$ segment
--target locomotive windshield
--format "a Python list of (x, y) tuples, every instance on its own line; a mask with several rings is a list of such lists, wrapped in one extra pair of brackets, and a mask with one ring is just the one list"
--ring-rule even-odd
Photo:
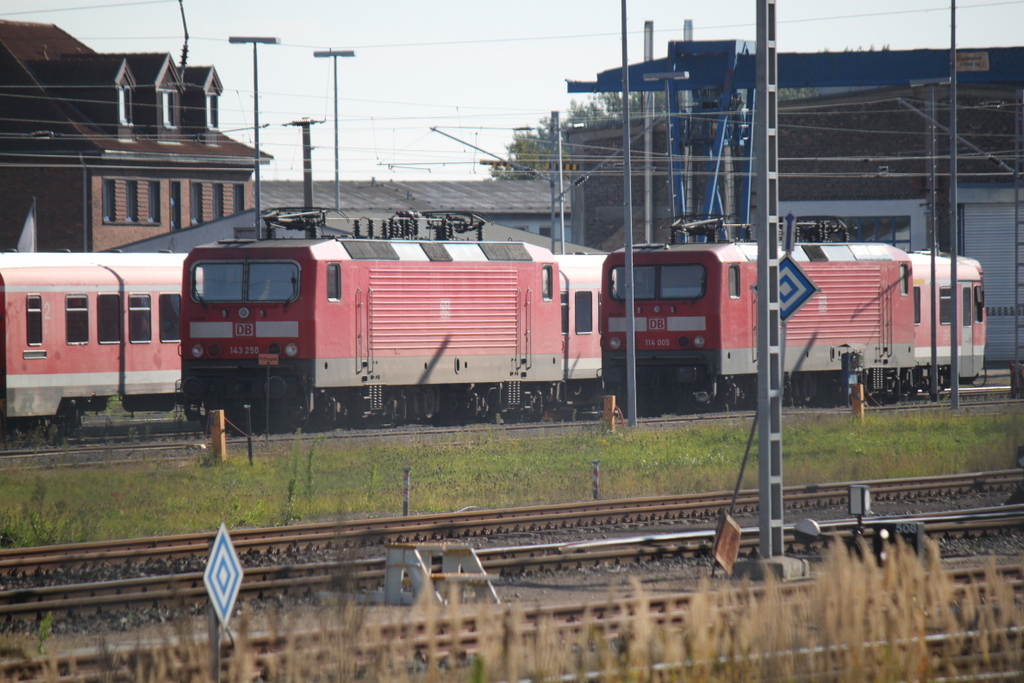
[[(704, 266), (697, 264), (672, 264), (655, 266), (637, 266), (633, 268), (634, 280), (634, 298), (638, 300), (671, 299), (695, 299), (704, 296), (706, 273)], [(625, 268), (621, 266), (612, 269), (610, 286), (612, 299), (622, 301), (625, 297)]]
[(193, 268), (192, 292), (195, 299), (202, 302), (289, 302), (297, 298), (299, 291), (299, 266), (292, 262), (251, 261), (237, 262), (199, 262)]

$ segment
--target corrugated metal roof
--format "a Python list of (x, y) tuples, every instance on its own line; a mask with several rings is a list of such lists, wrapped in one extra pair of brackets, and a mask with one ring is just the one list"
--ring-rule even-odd
[[(551, 195), (549, 182), (541, 180), (507, 181), (490, 180), (470, 181), (391, 181), (381, 182), (372, 181), (346, 181), (340, 183), (341, 211), (346, 212), (378, 211), (391, 213), (397, 211), (472, 211), (483, 214), (492, 213), (547, 213), (551, 207)], [(265, 206), (301, 206), (303, 202), (303, 183), (299, 181), (265, 181), (261, 183), (261, 203)], [(334, 181), (313, 181), (313, 202), (315, 206), (334, 207)]]

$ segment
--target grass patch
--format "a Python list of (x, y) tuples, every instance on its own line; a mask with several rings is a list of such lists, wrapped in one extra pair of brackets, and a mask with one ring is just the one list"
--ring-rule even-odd
[[(250, 467), (243, 447), (235, 446), (229, 462), (211, 466), (199, 460), (169, 465), (151, 460), (137, 465), (86, 466), (45, 471), (6, 469), (0, 484), (0, 544), (27, 545), (148, 536), (216, 529), (222, 521), (230, 527), (264, 526), (337, 517), (399, 515), (402, 509), (402, 467), (412, 467), (411, 512), (449, 511), (471, 506), (487, 508), (585, 500), (591, 497), (591, 459), (601, 459), (601, 497), (607, 499), (732, 489), (750, 430), (749, 420), (731, 425), (689, 426), (672, 431), (608, 433), (596, 425), (558, 439), (510, 440), (501, 430), (479, 433), (456, 442), (439, 444), (412, 443), (339, 447), (324, 439), (263, 446)], [(1016, 448), (1024, 443), (1024, 413), (1016, 411), (995, 417), (940, 413), (893, 416), (870, 413), (862, 424), (843, 416), (809, 415), (788, 419), (783, 432), (784, 480), (789, 485), (838, 481), (945, 474), (1015, 467)], [(756, 488), (757, 466), (752, 461), (746, 472), (744, 487)]]

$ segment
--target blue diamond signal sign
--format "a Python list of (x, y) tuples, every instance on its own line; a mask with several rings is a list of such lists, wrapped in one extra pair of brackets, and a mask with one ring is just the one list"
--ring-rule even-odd
[(225, 525), (222, 523), (214, 542), (204, 575), (204, 583), (211, 602), (221, 625), (225, 626), (230, 618), (243, 576), (243, 571)]
[(797, 264), (788, 255), (779, 261), (778, 271), (779, 275), (779, 292), (780, 314), (781, 320), (785, 321), (815, 294), (819, 291), (816, 286)]

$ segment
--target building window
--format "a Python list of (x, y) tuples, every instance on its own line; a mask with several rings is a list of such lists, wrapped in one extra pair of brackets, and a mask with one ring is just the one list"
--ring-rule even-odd
[(134, 343), (151, 342), (151, 300), (149, 294), (131, 294), (129, 298), (129, 340)]
[(240, 213), (245, 211), (245, 185), (242, 183), (236, 183), (234, 186), (233, 197), (234, 209), (234, 213)]
[(103, 220), (107, 222), (112, 222), (116, 220), (116, 181), (111, 179), (104, 179), (102, 189)]
[(577, 291), (575, 297), (575, 325), (577, 334), (584, 334), (593, 332), (593, 293), (590, 291)]
[(121, 339), (121, 301), (120, 294), (99, 294), (97, 298), (97, 335), (99, 343), (119, 343)]
[(127, 180), (126, 186), (125, 221), (136, 222), (138, 219), (138, 182), (134, 180)]
[(161, 102), (163, 126), (166, 128), (173, 128), (177, 125), (174, 93), (171, 91), (161, 91)]
[(216, 94), (207, 95), (206, 102), (206, 127), (210, 130), (216, 130), (219, 126), (219, 119), (218, 98)]
[(117, 88), (118, 98), (118, 106), (119, 124), (127, 126), (132, 124), (131, 113), (131, 89), (127, 86), (120, 86)]
[(190, 186), (191, 196), (191, 224), (197, 224), (203, 222), (203, 187), (202, 183), (196, 182), (192, 182)]
[(218, 219), (224, 217), (224, 185), (220, 183), (215, 183), (213, 186), (213, 218)]
[(161, 223), (160, 189), (160, 185), (159, 181), (149, 181), (148, 186), (148, 221), (154, 223)]
[(26, 322), (27, 344), (31, 346), (37, 346), (42, 344), (43, 337), (42, 301), (40, 295), (28, 295), (26, 303)]
[(159, 299), (160, 342), (176, 342), (180, 341), (180, 308), (181, 294), (160, 294)]
[(67, 295), (66, 300), (66, 340), (68, 344), (88, 344), (88, 297), (84, 295)]
[(327, 270), (327, 299), (333, 301), (338, 301), (341, 297), (341, 287), (340, 264), (334, 263), (329, 263)]

